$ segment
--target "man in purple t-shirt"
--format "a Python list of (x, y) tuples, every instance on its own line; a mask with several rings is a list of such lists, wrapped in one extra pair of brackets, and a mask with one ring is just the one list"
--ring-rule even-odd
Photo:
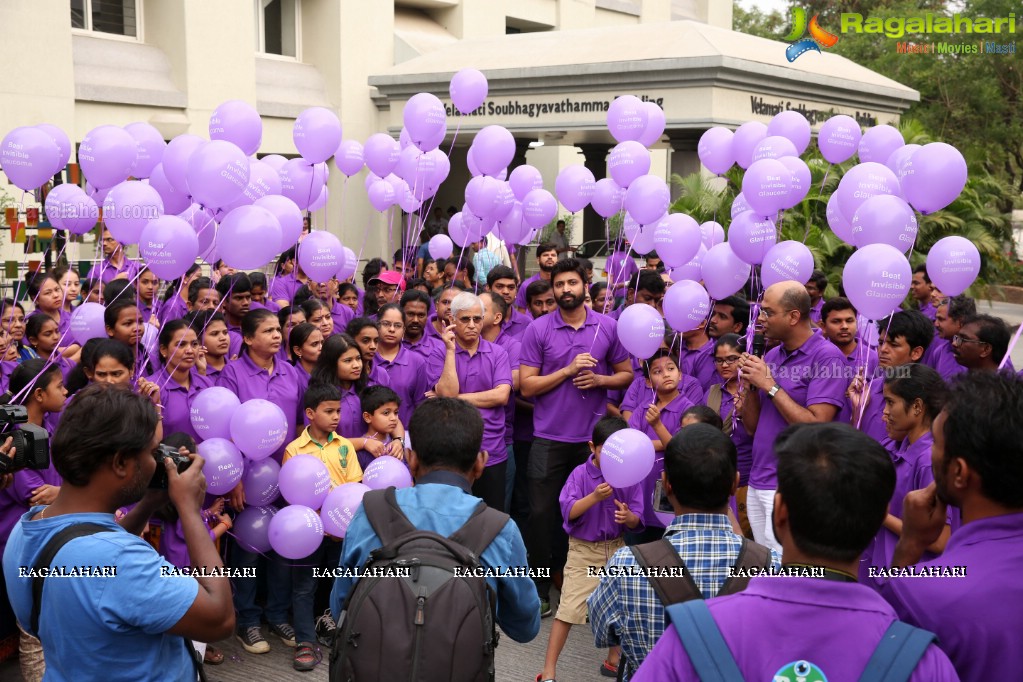
[(936, 309), (931, 300), (931, 296), (934, 290), (934, 287), (927, 273), (926, 265), (922, 264), (914, 268), (911, 284), (910, 293), (917, 302), (918, 310), (926, 316), (932, 323), (935, 319)]
[[(618, 340), (615, 321), (584, 306), (585, 290), (585, 272), (576, 259), (566, 259), (553, 266), (551, 278), (558, 309), (533, 321), (523, 335), (520, 362), (520, 385), (523, 398), (535, 398), (534, 423), (534, 440), (529, 457), (530, 510), (531, 528), (526, 540), (533, 568), (557, 570), (563, 566), (567, 552), (567, 536), (561, 526), (558, 498), (570, 472), (589, 457), (588, 442), (597, 421), (604, 415), (608, 389), (624, 389), (632, 381), (633, 373), (628, 353)], [(543, 609), (548, 616), (550, 579), (536, 578)]]
[(976, 315), (976, 305), (974, 299), (962, 294), (954, 297), (942, 299), (937, 307), (934, 321), (935, 337), (920, 361), (936, 370), (946, 382), (967, 370), (958, 362), (951, 343), (953, 337), (959, 333), (966, 318)]
[(551, 275), (554, 265), (559, 262), (557, 247), (549, 243), (542, 243), (537, 246), (536, 253), (537, 262), (540, 269), (538, 273), (523, 281), (520, 286), (515, 301), (515, 307), (519, 308), (522, 312), (527, 312), (526, 288), (532, 283), (539, 280), (551, 281)]
[[(1017, 576), (1023, 562), (1023, 379), (1004, 373), (970, 372), (953, 380), (948, 402), (932, 424), (932, 456), (934, 481), (925, 489), (908, 493), (904, 499), (903, 530), (891, 561), (896, 568), (911, 567), (891, 574), (880, 591), (905, 621), (936, 633), (963, 681), (1015, 680), (1023, 668), (1023, 649), (1018, 645), (1023, 626), (1023, 585)], [(941, 557), (918, 565), (924, 551), (944, 528), (948, 505), (961, 509), (962, 527), (954, 531)]]
[(109, 230), (104, 228), (102, 232), (102, 239), (101, 244), (104, 257), (102, 261), (92, 266), (88, 274), (88, 279), (94, 280), (100, 279), (105, 285), (114, 279), (125, 279), (130, 281), (134, 279), (138, 272), (138, 264), (127, 257), (122, 244), (113, 237)]
[(779, 345), (767, 352), (763, 359), (744, 352), (739, 362), (740, 376), (744, 382), (746, 395), (741, 412), (744, 427), (753, 437), (753, 462), (749, 482), (747, 512), (755, 541), (780, 551), (781, 547), (773, 535), (771, 518), (775, 495), (777, 462), (773, 449), (775, 437), (789, 424), (831, 422), (844, 404), (847, 384), (844, 355), (809, 321), (810, 299), (802, 283), (787, 281), (772, 285), (765, 291), (758, 319), (765, 337), (779, 341)]
[(810, 298), (810, 319), (813, 324), (817, 326), (821, 326), (823, 317), (822, 310), (824, 303), (824, 294), (828, 284), (827, 276), (821, 270), (814, 270), (809, 280), (805, 285), (806, 291)]
[[(772, 514), (783, 547), (781, 577), (754, 576), (743, 593), (711, 599), (706, 605), (743, 679), (750, 680), (857, 680), (898, 614), (874, 590), (857, 582), (858, 559), (880, 527), (895, 487), (895, 472), (887, 453), (875, 441), (844, 424), (801, 424), (785, 429), (776, 442), (778, 477), (777, 503)], [(634, 682), (685, 680), (700, 680), (674, 626), (669, 627), (631, 680)], [(959, 679), (947, 656), (931, 642), (909, 677), (912, 682), (951, 681)]]
[[(963, 320), (961, 329), (952, 339), (952, 348), (956, 361), (969, 371), (997, 371), (1002, 360), (1008, 351), (1008, 347), (1012, 334), (1007, 324), (1000, 318), (991, 315), (981, 314), (969, 317)], [(1011, 372), (1013, 368), (1011, 362), (1007, 366)]]

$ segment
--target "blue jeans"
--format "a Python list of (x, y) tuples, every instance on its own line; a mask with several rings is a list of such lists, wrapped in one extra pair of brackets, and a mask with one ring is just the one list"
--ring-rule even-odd
[(340, 562), (342, 543), (325, 537), (317, 550), (309, 556), (294, 562), (290, 569), (290, 576), (292, 595), (293, 625), (296, 632), (296, 642), (316, 643), (314, 602), (319, 578), (314, 577), (313, 568), (337, 568)]
[[(288, 612), (292, 599), (292, 585), (290, 575), (290, 567), (275, 552), (267, 554), (267, 600), (265, 610), (266, 620), (272, 624), (288, 623)], [(231, 578), (234, 589), (233, 601), (237, 615), (236, 622), (238, 629), (260, 625), (261, 608), (256, 604), (257, 578)], [(259, 555), (244, 549), (236, 541), (231, 544), (231, 568), (256, 568), (259, 561)]]

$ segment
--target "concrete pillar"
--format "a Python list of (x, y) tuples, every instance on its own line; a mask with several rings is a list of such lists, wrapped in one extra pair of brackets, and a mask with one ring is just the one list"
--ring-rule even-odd
[[(671, 150), (669, 157), (669, 177), (676, 174), (682, 177), (699, 171), (701, 167), (697, 151), (698, 139), (672, 137), (670, 140)], [(680, 193), (679, 189), (669, 182), (672, 201), (676, 200)]]
[[(578, 145), (585, 159), (585, 165), (593, 174), (597, 181), (607, 176), (607, 157), (611, 148), (610, 144), (588, 143)], [(603, 218), (588, 204), (583, 212), (582, 242), (604, 239), (605, 235), (605, 224)]]

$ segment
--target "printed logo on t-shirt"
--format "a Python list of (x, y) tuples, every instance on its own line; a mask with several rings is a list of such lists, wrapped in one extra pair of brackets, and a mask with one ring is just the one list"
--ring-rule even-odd
[(823, 671), (816, 665), (806, 660), (800, 660), (788, 664), (782, 667), (773, 677), (773, 682), (827, 682), (827, 678)]

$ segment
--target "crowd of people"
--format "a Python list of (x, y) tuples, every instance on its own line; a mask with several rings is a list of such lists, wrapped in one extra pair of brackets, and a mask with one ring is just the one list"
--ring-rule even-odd
[[(635, 680), (702, 679), (708, 659), (749, 679), (854, 679), (886, 655), (879, 643), (903, 636), (913, 680), (1013, 679), (1023, 660), (1015, 641), (1023, 630), (1022, 592), (1012, 571), (1023, 556), (1023, 384), (1007, 360), (1011, 330), (965, 295), (945, 297), (932, 286), (922, 265), (914, 274), (911, 305), (871, 323), (817, 271), (807, 283), (783, 282), (714, 302), (705, 324), (681, 334), (667, 328), (661, 346), (649, 359), (630, 356), (615, 331), (623, 309), (638, 303), (660, 308), (671, 281), (654, 253), (605, 281), (565, 243), (542, 243), (534, 251), (539, 272), (527, 279), (485, 244), (440, 262), (423, 249), (367, 262), (359, 281), (311, 281), (291, 250), (281, 255), (272, 274), (238, 272), (219, 261), (207, 275), (198, 265), (165, 287), (104, 230), (102, 259), (84, 280), (64, 266), (31, 278), (27, 305), (11, 299), (0, 303), (0, 391), (50, 437), (50, 466), (21, 469), (0, 478), (0, 551), (4, 551), (3, 636), (18, 638), (25, 679), (145, 679), (194, 679), (193, 665), (222, 663), (216, 642), (233, 635), (250, 655), (270, 652), (268, 636), (292, 648), (294, 669), (311, 670), (321, 661), (316, 647), (333, 643), (357, 578), (316, 579), (316, 569), (361, 568), (381, 545), (382, 531), (360, 510), (344, 539), (326, 536), (314, 553), (297, 561), (254, 550), (231, 533), (237, 515), (256, 505), (241, 482), (225, 496), (206, 496), (191, 409), (198, 395), (212, 386), (275, 403), (287, 415), (288, 431), (275, 461), (311, 454), (326, 463), (333, 486), (362, 481), (363, 471), (380, 456), (402, 461), (417, 482), (394, 497), (412, 526), (448, 536), (469, 519), (479, 499), (509, 517), (478, 559), (487, 567), (529, 567), (529, 574), (485, 578), (496, 597), (493, 617), (508, 636), (521, 643), (537, 637), (541, 618), (554, 617), (540, 681), (553, 679), (571, 626), (591, 627), (597, 648), (593, 672)], [(68, 566), (117, 566), (115, 591), (102, 580), (47, 580), (45, 593), (23, 576), (64, 528), (83, 522), (96, 526), (61, 555)], [(656, 453), (653, 468), (636, 486), (613, 488), (600, 470), (604, 444), (626, 427), (645, 433)], [(104, 303), (106, 337), (77, 345), (69, 333), (71, 313), (80, 300)], [(160, 577), (161, 567), (231, 568), (172, 580)], [(148, 485), (158, 467), (165, 476), (163, 490)], [(160, 443), (190, 462), (161, 456)], [(919, 629), (894, 632), (900, 619)]]

